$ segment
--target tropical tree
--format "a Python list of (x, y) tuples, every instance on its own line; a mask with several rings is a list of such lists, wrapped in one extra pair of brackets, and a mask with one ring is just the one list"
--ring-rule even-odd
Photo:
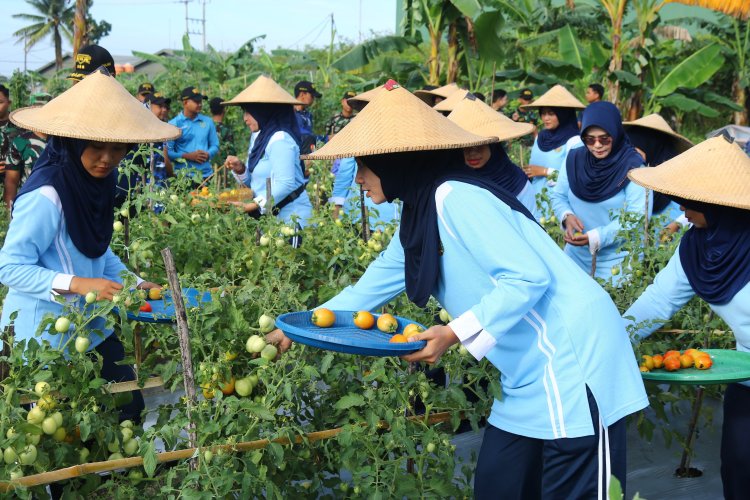
[(52, 37), (55, 53), (56, 69), (62, 69), (62, 40), (64, 36), (69, 42), (73, 35), (71, 28), (73, 24), (75, 5), (68, 6), (66, 0), (25, 0), (36, 12), (32, 14), (26, 13), (15, 14), (12, 16), (32, 23), (12, 34), (19, 39), (17, 43), (24, 42), (26, 52), (48, 36)]
[(74, 29), (73, 46), (73, 52), (77, 55), (80, 48), (88, 43), (86, 19), (87, 21), (89, 4), (88, 0), (76, 0), (75, 3)]

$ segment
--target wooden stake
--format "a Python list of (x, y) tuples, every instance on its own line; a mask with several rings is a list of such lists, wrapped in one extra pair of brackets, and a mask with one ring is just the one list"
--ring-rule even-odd
[[(191, 418), (192, 412), (196, 404), (196, 387), (193, 370), (188, 323), (179, 280), (171, 249), (167, 247), (161, 251), (172, 295), (175, 311), (182, 364), (185, 391), (187, 398), (188, 435), (190, 447), (195, 447), (197, 443), (195, 425)], [(194, 471), (197, 467), (197, 461), (191, 460), (191, 467)]]
[(368, 210), (365, 201), (365, 194), (363, 189), (360, 184), (360, 197), (361, 207), (362, 229), (362, 236), (365, 243), (367, 243), (370, 238), (370, 232)]
[(646, 187), (645, 208), (645, 212), (644, 235), (644, 247), (648, 247), (649, 241), (649, 196), (650, 190)]
[(272, 215), (272, 209), (274, 205), (273, 203), (272, 194), (271, 178), (269, 176), (266, 180), (266, 212), (268, 215)]

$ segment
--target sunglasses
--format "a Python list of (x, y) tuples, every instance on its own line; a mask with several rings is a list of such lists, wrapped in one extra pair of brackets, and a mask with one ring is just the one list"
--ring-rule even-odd
[(608, 135), (600, 136), (593, 136), (587, 135), (583, 137), (583, 142), (588, 146), (592, 146), (599, 142), (603, 146), (609, 146), (612, 142), (612, 137)]

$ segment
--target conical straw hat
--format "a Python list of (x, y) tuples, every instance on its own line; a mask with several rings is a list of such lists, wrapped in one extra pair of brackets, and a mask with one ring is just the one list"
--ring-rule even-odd
[(142, 143), (155, 142), (177, 138), (181, 133), (179, 128), (161, 121), (121, 85), (118, 81), (103, 70), (98, 70), (85, 77), (78, 83), (44, 105), (19, 109), (10, 114), (10, 120), (20, 127), (36, 132), (56, 136), (105, 142), (132, 143)]
[(674, 138), (678, 153), (681, 153), (694, 146), (692, 142), (685, 137), (675, 132), (661, 115), (654, 113), (636, 120), (623, 122), (623, 126), (627, 129), (629, 127), (639, 127), (646, 128), (658, 131), (668, 135)]
[(303, 104), (282, 88), (279, 84), (269, 77), (261, 74), (254, 82), (241, 92), (230, 100), (223, 102), (222, 105), (238, 105), (248, 103), (262, 103), (285, 104), (290, 104), (294, 105)]
[(520, 106), (521, 109), (525, 110), (530, 108), (553, 107), (584, 109), (586, 106), (580, 102), (577, 98), (564, 87), (561, 85), (557, 84), (530, 104)]
[(432, 90), (418, 90), (413, 93), (426, 103), (430, 103), (432, 98), (437, 96), (438, 97), (447, 98), (453, 93), (459, 90), (458, 84), (451, 83)]
[(656, 167), (633, 169), (627, 174), (632, 181), (644, 187), (676, 197), (708, 203), (746, 209), (750, 209), (750, 159), (737, 144), (721, 136), (706, 140)]
[(355, 96), (347, 100), (348, 104), (356, 110), (360, 111), (377, 95), (381, 92), (385, 91), (385, 86), (379, 86), (375, 88), (367, 91), (366, 91)]
[(449, 119), (464, 129), (474, 134), (485, 137), (496, 137), (501, 141), (513, 139), (533, 132), (535, 126), (531, 123), (515, 122), (478, 99), (468, 96), (459, 102), (448, 116)]
[(369, 104), (323, 147), (302, 159), (330, 159), (402, 152), (460, 148), (497, 142), (497, 139), (481, 137), (466, 131), (431, 108), (408, 91), (395, 84), (385, 87), (388, 91), (378, 93)]
[(434, 106), (433, 107), (436, 111), (443, 112), (451, 112), (459, 102), (461, 102), (469, 93), (469, 91), (465, 89), (459, 89), (458, 91), (454, 92), (448, 97)]

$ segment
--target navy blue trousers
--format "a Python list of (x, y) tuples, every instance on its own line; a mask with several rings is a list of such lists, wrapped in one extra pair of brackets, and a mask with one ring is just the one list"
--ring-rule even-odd
[(725, 500), (746, 500), (750, 494), (750, 387), (738, 384), (729, 384), (726, 389), (723, 406), (724, 416), (722, 428), (721, 455), (721, 474)]
[(625, 491), (626, 469), (626, 427), (624, 418), (605, 429), (600, 421), (598, 409), (591, 393), (587, 391), (595, 435), (576, 438), (565, 438), (550, 440), (535, 439), (506, 432), (490, 425), (486, 427), (475, 474), (474, 490), (476, 499), (530, 500), (539, 499), (607, 499), (610, 473), (619, 479)]
[[(136, 380), (135, 373), (131, 365), (118, 365), (117, 363), (123, 360), (125, 356), (124, 346), (114, 332), (96, 347), (96, 351), (102, 356), (103, 360), (102, 370), (100, 375), (103, 379), (114, 382), (122, 382)], [(132, 397), (132, 401), (119, 406), (120, 421), (127, 420), (131, 420), (137, 423), (141, 423), (141, 414), (145, 407), (143, 396), (140, 390), (131, 391)]]

